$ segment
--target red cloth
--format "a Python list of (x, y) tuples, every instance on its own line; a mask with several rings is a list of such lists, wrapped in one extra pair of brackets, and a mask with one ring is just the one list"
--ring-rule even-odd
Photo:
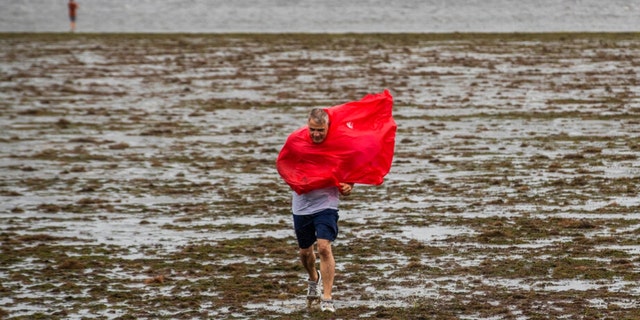
[(394, 153), (396, 124), (392, 116), (393, 98), (387, 89), (380, 93), (367, 95), (359, 101), (350, 102), (325, 109), (329, 116), (330, 124), (326, 138), (321, 144), (313, 144), (307, 126), (302, 127), (290, 134), (279, 154), (276, 163), (277, 170), (288, 185), (299, 194), (306, 193), (315, 189), (338, 185), (342, 182), (379, 185), (390, 169)]

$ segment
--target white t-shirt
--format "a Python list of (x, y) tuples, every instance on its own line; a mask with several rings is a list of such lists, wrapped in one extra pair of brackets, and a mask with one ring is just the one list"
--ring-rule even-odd
[(298, 195), (294, 190), (292, 193), (292, 212), (296, 215), (309, 215), (327, 209), (331, 209), (338, 210), (339, 200), (339, 191), (337, 187), (333, 186), (328, 188), (317, 189), (301, 195)]

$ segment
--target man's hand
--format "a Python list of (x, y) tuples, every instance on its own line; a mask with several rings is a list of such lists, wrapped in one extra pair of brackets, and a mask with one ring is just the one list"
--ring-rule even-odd
[(339, 190), (341, 194), (346, 196), (350, 194), (353, 188), (354, 184), (352, 183), (340, 183), (340, 185)]

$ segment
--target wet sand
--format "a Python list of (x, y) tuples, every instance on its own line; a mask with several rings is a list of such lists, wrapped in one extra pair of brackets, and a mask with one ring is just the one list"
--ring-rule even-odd
[[(358, 35), (2, 34), (0, 40), (0, 217), (2, 254), (0, 261), (0, 318), (118, 319), (285, 318), (470, 319), (639, 319), (640, 213), (640, 107), (638, 77), (640, 70), (640, 36), (636, 34), (363, 34)], [(302, 125), (309, 107), (337, 105), (388, 88), (395, 97), (394, 116), (399, 127), (393, 168), (382, 186), (359, 186), (341, 204), (340, 236), (334, 247), (338, 272), (334, 293), (338, 311), (333, 317), (304, 307), (305, 275), (298, 261), (289, 208), (290, 192), (278, 176), (273, 163), (286, 136)]]

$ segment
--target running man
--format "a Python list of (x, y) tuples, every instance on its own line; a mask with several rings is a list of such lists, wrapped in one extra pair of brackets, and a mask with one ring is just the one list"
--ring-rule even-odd
[[(299, 253), (300, 259), (309, 276), (307, 296), (308, 300), (320, 299), (320, 307), (322, 311), (335, 312), (332, 296), (332, 290), (335, 274), (335, 262), (331, 245), (338, 235), (338, 213), (339, 195), (349, 195), (353, 187), (353, 183), (340, 183), (340, 187), (332, 186), (313, 190), (307, 193), (299, 194), (292, 192), (292, 206), (294, 226), (296, 236), (300, 250)], [(308, 129), (311, 142), (315, 145), (322, 144), (326, 139), (329, 127), (329, 121), (328, 114), (322, 109), (316, 108), (310, 111), (308, 122)], [(314, 246), (316, 242), (320, 261), (320, 271), (316, 267), (316, 257)]]

